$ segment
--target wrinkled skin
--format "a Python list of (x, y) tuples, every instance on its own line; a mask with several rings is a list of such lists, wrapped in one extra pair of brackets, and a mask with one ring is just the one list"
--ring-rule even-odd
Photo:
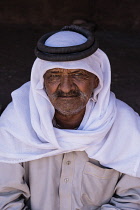
[(97, 87), (98, 83), (98, 78), (93, 74), (82, 69), (65, 69), (55, 68), (47, 71), (44, 76), (44, 84), (46, 92), (51, 102), (55, 109), (55, 117), (59, 115), (58, 120), (60, 122), (62, 117), (64, 122), (64, 115), (67, 120), (71, 118), (72, 116), (76, 119), (77, 118), (81, 120), (82, 120), (85, 110), (86, 105), (89, 99), (92, 95), (93, 94), (93, 90)]

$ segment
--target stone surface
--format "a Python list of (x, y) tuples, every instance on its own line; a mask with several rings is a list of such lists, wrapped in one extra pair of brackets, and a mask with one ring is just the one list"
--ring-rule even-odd
[(140, 1), (138, 0), (95, 0), (75, 0), (77, 1), (67, 0), (64, 1), (60, 0), (58, 1), (56, 0), (10, 0), (12, 1), (7, 0), (0, 0), (0, 23), (23, 24), (48, 24), (54, 26), (71, 24), (73, 20), (78, 19), (86, 19), (96, 23), (102, 28), (114, 28), (118, 29), (118, 28), (130, 30), (140, 30)]

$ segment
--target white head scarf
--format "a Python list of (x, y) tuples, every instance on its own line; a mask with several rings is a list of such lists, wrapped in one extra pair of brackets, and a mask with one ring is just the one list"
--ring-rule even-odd
[[(140, 122), (139, 117), (133, 110), (122, 102), (116, 100), (114, 94), (110, 92), (110, 66), (109, 61), (104, 52), (98, 49), (95, 53), (81, 60), (65, 62), (55, 62), (45, 61), (38, 58), (35, 61), (32, 68), (31, 81), (25, 84), (20, 88), (12, 93), (13, 100), (2, 115), (0, 124), (1, 128), (0, 133), (1, 139), (4, 139), (0, 143), (0, 161), (3, 162), (14, 163), (23, 162), (64, 153), (74, 151), (86, 151), (89, 157), (96, 159), (104, 165), (115, 169), (121, 172), (136, 176), (140, 176), (139, 167), (139, 163), (140, 157), (138, 149), (135, 145), (139, 146), (140, 130), (137, 126)], [(96, 75), (99, 79), (99, 85), (94, 91), (94, 95), (87, 103), (85, 115), (78, 129), (76, 130), (53, 128), (52, 121), (54, 114), (54, 109), (44, 89), (44, 81), (43, 76), (47, 70), (52, 69), (53, 68), (76, 69), (83, 69)], [(55, 47), (64, 46), (69, 46), (81, 44), (87, 41), (85, 37), (75, 32), (63, 31), (53, 35), (46, 41), (46, 45)], [(124, 146), (128, 141), (128, 134), (130, 139), (128, 151), (124, 151)], [(134, 133), (131, 132), (132, 128)]]

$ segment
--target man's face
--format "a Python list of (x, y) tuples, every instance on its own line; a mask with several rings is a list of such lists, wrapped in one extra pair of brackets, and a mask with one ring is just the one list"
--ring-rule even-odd
[(89, 72), (82, 69), (67, 69), (55, 68), (47, 71), (44, 76), (44, 84), (46, 91), (47, 94), (52, 104), (57, 111), (64, 115), (69, 115), (76, 114), (83, 109), (84, 109), (89, 99), (92, 95), (94, 89), (97, 87), (98, 83), (98, 78), (93, 74)]

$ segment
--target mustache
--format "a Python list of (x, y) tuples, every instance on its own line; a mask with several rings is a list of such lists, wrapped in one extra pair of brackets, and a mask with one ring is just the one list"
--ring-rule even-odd
[(83, 96), (83, 93), (81, 91), (77, 90), (71, 90), (70, 92), (66, 93), (62, 92), (64, 91), (59, 90), (57, 91), (53, 94), (53, 97), (78, 97)]

